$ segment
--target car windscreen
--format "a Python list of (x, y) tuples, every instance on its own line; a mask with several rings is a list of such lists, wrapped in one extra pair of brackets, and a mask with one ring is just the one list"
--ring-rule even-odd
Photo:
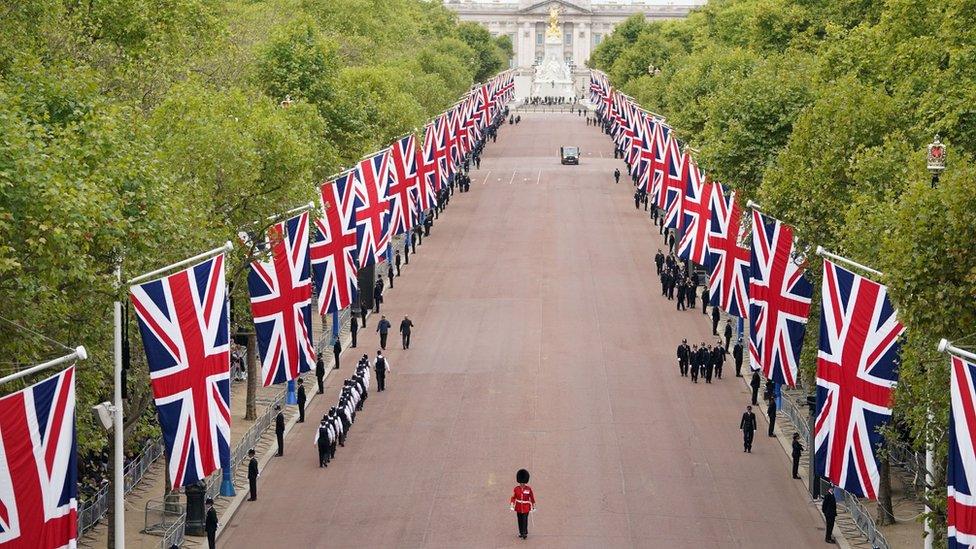
[(564, 147), (563, 150), (563, 154), (569, 156), (573, 156), (578, 155), (578, 148), (574, 147)]

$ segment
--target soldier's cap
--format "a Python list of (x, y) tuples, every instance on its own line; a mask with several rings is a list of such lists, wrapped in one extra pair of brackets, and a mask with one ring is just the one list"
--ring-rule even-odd
[(525, 469), (521, 469), (517, 471), (516, 478), (517, 483), (525, 483), (529, 482), (530, 476), (529, 472)]

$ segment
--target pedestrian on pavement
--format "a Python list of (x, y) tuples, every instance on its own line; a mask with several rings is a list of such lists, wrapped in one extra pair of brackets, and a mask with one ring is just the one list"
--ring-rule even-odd
[(395, 253), (394, 260), (396, 271), (396, 275), (397, 277), (401, 276), (401, 258), (400, 251), (396, 249)]
[(307, 399), (302, 377), (297, 380), (297, 403), (299, 411), (299, 418), (298, 423), (304, 423), (305, 417), (305, 407)]
[(361, 328), (366, 328), (366, 320), (368, 312), (368, 308), (365, 303), (361, 299), (360, 306), (360, 314)]
[(837, 513), (836, 506), (836, 500), (833, 492), (833, 488), (831, 485), (824, 495), (821, 509), (824, 516), (826, 525), (825, 534), (825, 542), (831, 544), (837, 543), (832, 534)]
[(381, 277), (378, 277), (374, 286), (374, 313), (380, 313), (380, 307), (382, 303), (383, 299), (382, 297), (384, 285)]
[(745, 413), (742, 416), (740, 423), (740, 428), (743, 432), (743, 436), (744, 452), (751, 453), (752, 444), (755, 430), (756, 430), (756, 418), (751, 406), (747, 406)]
[(702, 314), (707, 316), (707, 306), (709, 303), (709, 290), (707, 284), (703, 288), (701, 295), (702, 305)]
[(395, 286), (393, 284), (394, 274), (394, 269), (393, 265), (388, 265), (387, 276), (389, 280), (389, 286), (391, 289)]
[(258, 470), (258, 462), (255, 456), (255, 451), (252, 447), (248, 452), (249, 461), (248, 466), (248, 471), (247, 475), (249, 484), (249, 501), (256, 501), (257, 497), (257, 479), (259, 478), (260, 474)]
[(325, 373), (324, 362), (321, 356), (318, 356), (316, 363), (315, 374), (317, 381), (317, 394), (324, 394), (324, 379)]
[(206, 504), (207, 510), (205, 527), (207, 536), (209, 549), (215, 549), (216, 532), (219, 525), (217, 514), (214, 508), (214, 500), (211, 498), (206, 498)]
[(614, 170), (614, 174), (615, 184), (619, 184), (620, 176), (620, 172), (619, 168), (617, 168)]
[(276, 404), (274, 408), (277, 413), (275, 419), (275, 430), (277, 441), (277, 451), (276, 456), (280, 457), (283, 456), (283, 445), (284, 423), (284, 416), (280, 405)]
[[(350, 316), (351, 317), (350, 324), (351, 340), (351, 344), (350, 348), (356, 348), (357, 344), (357, 335), (359, 326), (359, 322), (356, 315), (353, 311)], [(362, 318), (365, 320), (365, 317)]]
[(534, 494), (531, 487), (527, 484), (530, 478), (529, 472), (524, 469), (520, 469), (515, 476), (518, 484), (514, 489), (513, 494), (510, 500), (510, 509), (516, 512), (519, 535), (520, 539), (527, 539), (528, 531), (528, 515), (535, 510), (535, 501)]
[(758, 393), (761, 383), (760, 377), (758, 371), (753, 371), (752, 380), (751, 378), (750, 384), (752, 391), (752, 395), (751, 400), (753, 405), (758, 405), (757, 398), (758, 400)]
[(399, 330), (401, 334), (402, 338), (402, 348), (405, 350), (409, 349), (410, 343), (411, 331), (413, 324), (406, 314), (400, 324)]
[(726, 352), (728, 351), (733, 331), (730, 319), (727, 319), (724, 330), (725, 342), (724, 349), (725, 347)]
[(716, 376), (719, 380), (722, 378), (723, 369), (727, 353), (722, 346), (720, 341), (718, 341), (713, 349), (713, 359), (715, 364)]
[(718, 334), (717, 329), (720, 318), (720, 314), (718, 306), (713, 306), (712, 311), (712, 326), (713, 334), (711, 335), (717, 336)]
[(342, 351), (341, 342), (340, 344), (340, 339), (337, 335), (334, 340), (333, 346), (334, 364), (334, 369), (340, 369), (340, 355)]
[(390, 367), (389, 363), (378, 349), (377, 356), (374, 362), (374, 367), (376, 374), (378, 392), (382, 392), (385, 391), (385, 381), (386, 373), (390, 371)]
[(768, 432), (768, 437), (774, 437), (774, 429), (777, 411), (777, 407), (775, 395), (770, 395), (768, 399), (767, 410), (767, 416), (769, 421)]
[(380, 345), (382, 350), (386, 350), (386, 343), (389, 330), (392, 324), (386, 319), (385, 315), (383, 315), (377, 326), (376, 330), (380, 335)]
[(799, 441), (799, 434), (795, 432), (792, 436), (792, 479), (800, 479), (798, 472), (801, 456), (804, 448)]
[(736, 377), (743, 377), (741, 373), (741, 368), (743, 360), (743, 351), (742, 340), (740, 337), (737, 342), (733, 348), (732, 354), (735, 362), (735, 367)]

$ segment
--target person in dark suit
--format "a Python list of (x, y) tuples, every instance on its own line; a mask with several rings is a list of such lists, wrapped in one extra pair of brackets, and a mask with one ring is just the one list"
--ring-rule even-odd
[(709, 300), (709, 291), (707, 283), (703, 288), (701, 295), (702, 303), (702, 314), (707, 316), (707, 307)]
[(770, 437), (774, 437), (774, 429), (777, 411), (777, 407), (775, 395), (774, 394), (769, 396), (768, 400), (767, 409), (767, 416), (769, 420), (768, 435)]
[(826, 525), (825, 534), (825, 542), (832, 544), (837, 543), (832, 534), (832, 533), (837, 513), (836, 506), (836, 500), (833, 493), (833, 487), (830, 487), (824, 495), (822, 505), (822, 510), (825, 520)]
[(380, 307), (383, 301), (383, 292), (384, 286), (381, 276), (379, 279), (378, 277), (374, 286), (374, 313), (380, 313)]
[(355, 314), (351, 314), (350, 326), (351, 336), (351, 348), (356, 348), (357, 344), (357, 335), (359, 326), (359, 322)]
[(317, 382), (317, 394), (323, 394), (324, 390), (324, 379), (325, 373), (324, 362), (320, 355), (316, 362), (315, 374)]
[(687, 343), (687, 339), (683, 339), (681, 344), (677, 347), (677, 356), (679, 368), (679, 372), (682, 377), (686, 377), (688, 373), (688, 369), (690, 357), (690, 348)]
[(260, 475), (258, 469), (258, 463), (255, 455), (255, 451), (253, 448), (248, 450), (249, 463), (248, 464), (248, 471), (247, 475), (249, 484), (249, 501), (256, 501), (257, 497), (257, 480)]
[(747, 406), (746, 410), (743, 414), (740, 423), (740, 428), (743, 433), (744, 452), (751, 453), (751, 449), (755, 430), (756, 430), (756, 418), (751, 406)]
[(305, 415), (305, 407), (307, 400), (306, 394), (304, 386), (303, 379), (299, 378), (297, 381), (297, 403), (299, 410), (299, 418), (298, 423), (304, 423)]
[(697, 286), (695, 279), (693, 277), (689, 276), (686, 283), (687, 285), (687, 294), (688, 308), (693, 310), (696, 308)]
[(410, 343), (411, 331), (413, 327), (412, 321), (405, 315), (403, 319), (400, 324), (399, 330), (401, 334), (402, 340), (402, 348), (405, 350), (409, 349)]
[(206, 503), (207, 511), (206, 515), (205, 528), (207, 535), (209, 549), (215, 549), (216, 532), (219, 525), (217, 514), (214, 508), (214, 500), (211, 498), (207, 498)]
[(736, 377), (743, 377), (741, 373), (741, 368), (743, 360), (743, 349), (741, 337), (737, 342), (733, 348), (732, 354), (735, 362), (735, 367)]
[(795, 432), (792, 436), (792, 479), (800, 479), (798, 472), (800, 461), (804, 448), (799, 441), (799, 434)]
[(717, 379), (721, 379), (726, 358), (727, 353), (719, 340), (713, 348), (713, 361), (715, 365), (715, 371)]
[(733, 331), (730, 319), (727, 319), (724, 330), (725, 342), (724, 349), (725, 347), (726, 352), (728, 351)]
[(277, 441), (277, 456), (283, 456), (283, 445), (284, 423), (284, 416), (281, 410), (281, 406), (276, 404), (274, 409), (278, 412), (275, 418), (275, 430)]
[(703, 363), (705, 368), (704, 373), (706, 385), (711, 383), (715, 366), (715, 349), (703, 345), (704, 352), (703, 355)]
[(751, 378), (750, 384), (752, 391), (752, 396), (751, 400), (753, 405), (758, 405), (758, 393), (761, 383), (760, 377), (758, 371), (753, 371), (752, 380)]
[(661, 273), (662, 267), (664, 263), (664, 255), (659, 248), (654, 259), (656, 267), (656, 271), (659, 276)]
[(712, 324), (713, 336), (718, 336), (717, 328), (719, 323), (720, 317), (719, 307), (713, 305), (711, 317), (712, 319)]
[(360, 314), (359, 318), (360, 320), (361, 328), (366, 328), (366, 322), (368, 311), (368, 309), (364, 303), (360, 301)]
[(389, 330), (392, 324), (386, 319), (384, 314), (378, 323), (376, 331), (380, 334), (380, 343), (381, 349), (385, 350), (386, 343)]
[(693, 383), (697, 383), (699, 375), (699, 366), (700, 368), (698, 346), (696, 343), (690, 352), (689, 359), (691, 367), (690, 371), (691, 375), (691, 379)]
[(397, 277), (401, 276), (401, 258), (400, 251), (396, 249), (395, 253), (394, 260), (396, 271), (396, 275)]
[(336, 340), (332, 342), (332, 355), (333, 361), (332, 370), (339, 370), (339, 357), (342, 353), (342, 345), (339, 341), (339, 337), (336, 337)]

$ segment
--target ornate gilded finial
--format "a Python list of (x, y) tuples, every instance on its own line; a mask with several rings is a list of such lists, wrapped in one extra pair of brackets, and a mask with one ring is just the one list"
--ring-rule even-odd
[(549, 11), (549, 24), (546, 33), (546, 37), (561, 37), (561, 33), (558, 19), (560, 10), (558, 6), (552, 5)]

